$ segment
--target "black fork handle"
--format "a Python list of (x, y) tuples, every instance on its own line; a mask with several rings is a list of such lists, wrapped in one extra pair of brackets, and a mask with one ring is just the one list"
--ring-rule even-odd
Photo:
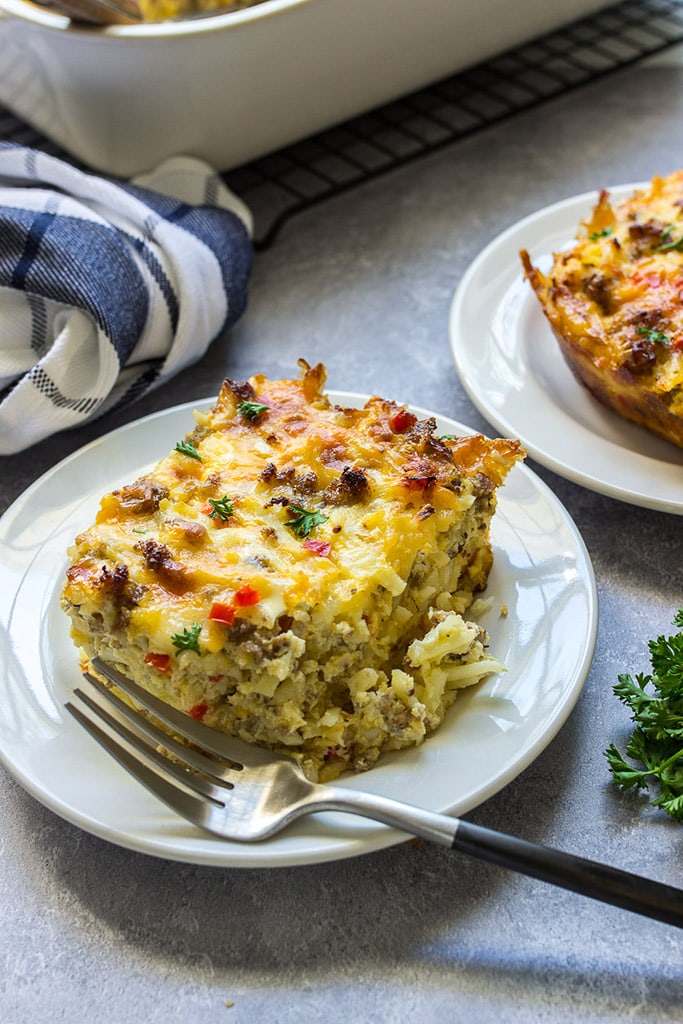
[(451, 848), (458, 851), (558, 886), (677, 927), (683, 927), (683, 890), (581, 857), (539, 845), (460, 820)]

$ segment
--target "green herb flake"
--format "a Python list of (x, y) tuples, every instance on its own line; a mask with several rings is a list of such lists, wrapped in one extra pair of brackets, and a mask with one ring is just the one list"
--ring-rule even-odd
[(179, 651), (186, 650), (191, 650), (200, 655), (199, 641), (199, 637), (201, 630), (201, 625), (198, 623), (193, 623), (191, 627), (186, 627), (181, 633), (177, 633), (171, 636), (171, 640), (173, 644)]
[(653, 329), (649, 329), (643, 326), (639, 326), (636, 333), (642, 336), (646, 336), (649, 341), (666, 345), (671, 345), (671, 338), (659, 330)]
[(297, 537), (307, 537), (314, 528), (328, 521), (329, 517), (317, 510), (310, 511), (296, 505), (289, 505), (288, 510), (294, 518), (286, 521), (286, 525), (290, 527)]
[(677, 821), (683, 821), (683, 607), (673, 621), (679, 632), (669, 637), (661, 636), (648, 643), (652, 673), (633, 676), (626, 674), (619, 675), (614, 694), (631, 710), (634, 727), (623, 756), (613, 743), (604, 751), (614, 783), (624, 789), (649, 791), (653, 783), (659, 791), (651, 800), (652, 805), (661, 809)]
[(653, 252), (666, 252), (676, 250), (681, 250), (683, 247), (683, 236), (676, 239), (673, 238), (673, 233), (676, 225), (672, 223), (665, 226), (662, 231), (660, 237), (660, 245), (655, 248)]
[(225, 495), (219, 499), (208, 498), (208, 502), (212, 510), (208, 514), (210, 518), (219, 520), (226, 523), (234, 513), (234, 505)]
[(177, 443), (174, 450), (186, 456), (201, 462), (202, 460), (195, 446), (193, 441), (182, 441)]
[(613, 232), (614, 228), (612, 226), (603, 228), (599, 231), (594, 232), (588, 237), (592, 241), (596, 241), (602, 238), (611, 236)]
[(238, 403), (237, 408), (240, 414), (246, 419), (251, 422), (255, 420), (264, 412), (270, 408), (269, 406), (258, 402), (244, 400)]

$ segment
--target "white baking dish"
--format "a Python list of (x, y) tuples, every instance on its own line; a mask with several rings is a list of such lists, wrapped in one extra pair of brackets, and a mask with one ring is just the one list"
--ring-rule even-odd
[(125, 177), (147, 169), (169, 155), (183, 153), (201, 156), (219, 169), (229, 169), (433, 82), (606, 5), (595, 0), (564, 0), (561, 4), (522, 0), (269, 0), (254, 7), (193, 21), (95, 29), (77, 26), (20, 0), (0, 0), (0, 102), (92, 167)]

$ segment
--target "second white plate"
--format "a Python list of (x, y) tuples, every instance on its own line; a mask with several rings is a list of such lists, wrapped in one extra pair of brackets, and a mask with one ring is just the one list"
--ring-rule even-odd
[[(77, 725), (63, 705), (80, 681), (77, 656), (59, 600), (68, 561), (66, 551), (76, 534), (93, 520), (102, 494), (136, 477), (170, 449), (193, 426), (190, 404), (155, 414), (105, 436), (75, 453), (40, 479), (19, 498), (0, 520), (0, 562), (4, 569), (0, 595), (0, 757), (7, 768), (33, 796), (67, 820), (100, 837), (129, 848), (169, 859), (230, 867), (293, 865), (349, 857), (398, 843), (405, 837), (394, 829), (349, 815), (326, 813), (301, 820), (269, 841), (248, 845), (221, 840), (187, 824), (136, 782)], [(489, 584), (493, 606), (480, 621), (489, 630), (491, 650), (509, 669), (462, 693), (439, 731), (419, 748), (388, 755), (370, 772), (344, 779), (344, 784), (410, 802), (437, 811), (464, 814), (516, 777), (554, 737), (577, 701), (591, 662), (596, 637), (597, 605), (593, 572), (585, 547), (570, 517), (548, 488), (525, 466), (516, 466), (502, 489), (492, 531), (495, 561)], [(457, 434), (472, 432), (456, 422), (437, 416), (439, 432)], [(331, 399), (350, 406), (364, 400), (358, 396), (332, 392)]]
[[(580, 220), (588, 215), (598, 196), (592, 191), (549, 206), (513, 225), (487, 246), (468, 268), (453, 298), (449, 327), (452, 352), (462, 384), (477, 408), (503, 435), (521, 438), (533, 458), (553, 471), (592, 490), (640, 506), (683, 515), (683, 451), (601, 406), (575, 379), (564, 360), (534, 293), (523, 277), (519, 249), (526, 248), (535, 264), (547, 271), (552, 253), (570, 246)], [(616, 199), (626, 195), (639, 185), (623, 185), (609, 190)]]

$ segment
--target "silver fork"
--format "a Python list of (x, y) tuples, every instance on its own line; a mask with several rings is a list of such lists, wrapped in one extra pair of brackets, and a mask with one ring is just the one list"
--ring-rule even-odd
[[(331, 810), (351, 813), (382, 822), (402, 831), (584, 895), (683, 928), (683, 890), (603, 864), (497, 832), (466, 821), (340, 786), (310, 783), (295, 760), (269, 752), (224, 735), (157, 699), (118, 671), (95, 658), (92, 667), (192, 746), (188, 746), (157, 727), (146, 715), (133, 709), (91, 673), (84, 675), (111, 709), (79, 688), (73, 692), (90, 711), (90, 716), (70, 701), (66, 706), (74, 717), (129, 772), (182, 817), (220, 837), (243, 843), (265, 840), (302, 815)], [(93, 716), (105, 725), (104, 729), (93, 720)], [(158, 749), (161, 745), (171, 756)]]

